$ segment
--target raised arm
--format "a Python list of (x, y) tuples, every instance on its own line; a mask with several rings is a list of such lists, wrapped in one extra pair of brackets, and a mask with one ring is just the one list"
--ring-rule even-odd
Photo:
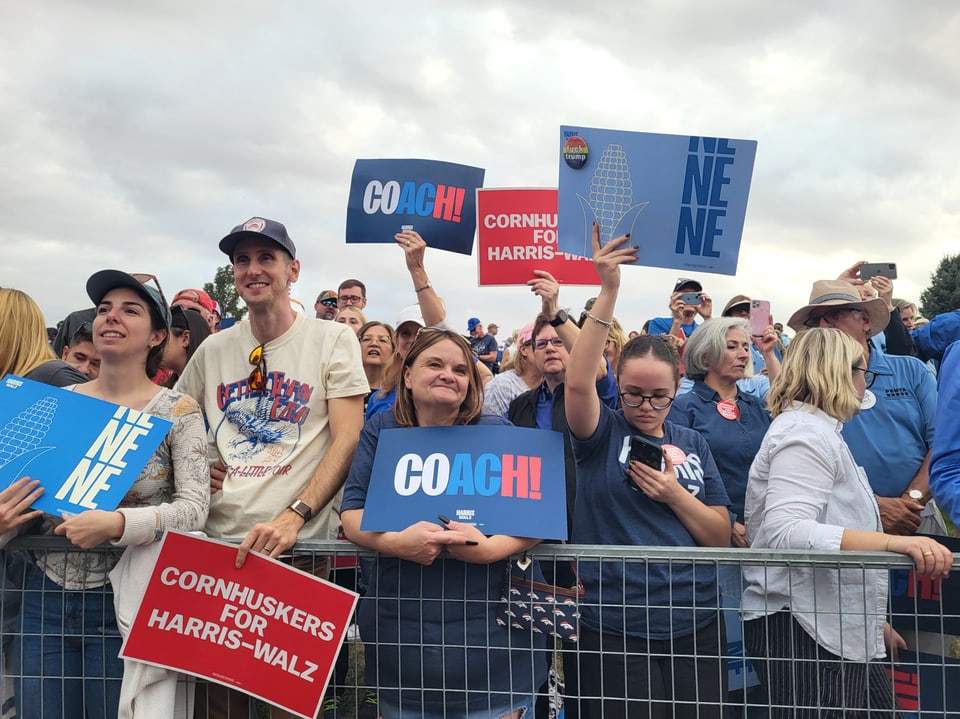
[(421, 311), (422, 315), (427, 326), (440, 325), (446, 318), (445, 306), (430, 281), (424, 266), (426, 243), (417, 232), (411, 230), (397, 233), (394, 238), (404, 251), (406, 265), (409, 272)]
[(597, 365), (602, 359), (609, 326), (612, 319), (620, 284), (620, 264), (633, 262), (638, 258), (637, 247), (628, 245), (630, 234), (609, 241), (604, 247), (600, 247), (598, 226), (594, 223), (592, 233), (594, 263), (601, 280), (601, 290), (588, 317), (571, 350), (566, 372), (565, 385), (565, 402), (567, 421), (572, 434), (579, 438), (588, 438), (594, 433), (600, 418), (600, 400), (595, 389)]

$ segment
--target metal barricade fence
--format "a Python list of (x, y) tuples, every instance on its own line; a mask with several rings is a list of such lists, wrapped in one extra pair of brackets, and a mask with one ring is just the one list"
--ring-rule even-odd
[[(503, 563), (464, 567), (457, 559), (441, 558), (428, 570), (386, 559), (343, 541), (298, 543), (291, 556), (295, 565), (362, 593), (359, 626), (349, 628), (319, 716), (328, 717), (420, 716), (502, 716), (522, 707), (532, 694), (533, 716), (595, 717), (758, 717), (873, 716), (960, 717), (960, 575), (941, 582), (915, 578), (908, 557), (892, 554), (614, 546), (542, 545), (510, 561), (516, 575), (529, 558), (542, 573), (536, 586), (509, 579)], [(0, 718), (113, 717), (121, 680), (111, 660), (121, 644), (112, 613), (112, 593), (103, 587), (76, 592), (50, 579), (52, 561), (41, 571), (36, 560), (62, 551), (79, 558), (116, 556), (117, 549), (75, 550), (58, 537), (24, 537), (2, 549)], [(178, 706), (160, 716), (258, 718), (292, 716), (236, 693), (228, 698), (218, 684), (182, 679)], [(768, 583), (797, 582), (792, 589), (809, 597), (813, 609), (799, 622), (781, 606), (769, 606), (770, 617), (748, 623), (748, 649), (739, 608), (745, 573)], [(895, 656), (868, 662), (840, 661), (810, 636), (826, 635), (852, 657), (870, 651), (886, 619), (907, 642)], [(570, 585), (574, 574), (587, 585), (586, 596), (564, 600), (543, 589), (552, 580)], [(885, 577), (885, 615), (866, 588)], [(576, 633), (576, 641), (561, 640), (549, 632), (562, 621)], [(57, 630), (41, 637), (37, 628), (41, 620)], [(839, 613), (835, 593), (844, 595), (843, 611)]]

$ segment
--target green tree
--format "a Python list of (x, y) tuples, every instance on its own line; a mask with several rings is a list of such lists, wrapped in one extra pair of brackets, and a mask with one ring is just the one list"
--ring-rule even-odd
[(205, 283), (203, 287), (204, 291), (220, 304), (223, 317), (234, 317), (239, 321), (245, 316), (247, 309), (237, 293), (233, 277), (232, 266), (228, 264), (217, 268), (213, 283)]
[(931, 276), (931, 284), (920, 296), (921, 312), (924, 317), (931, 318), (935, 315), (960, 309), (960, 255), (948, 255), (943, 258), (935, 271)]

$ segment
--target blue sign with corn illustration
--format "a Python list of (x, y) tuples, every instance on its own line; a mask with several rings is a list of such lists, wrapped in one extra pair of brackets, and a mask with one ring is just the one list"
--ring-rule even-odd
[(115, 510), (172, 426), (170, 421), (131, 409), (8, 374), (0, 382), (0, 488), (4, 488), (21, 477), (28, 476), (39, 481), (45, 492), (32, 507), (57, 516), (76, 514), (88, 509)]
[(560, 127), (558, 244), (561, 251), (591, 257), (591, 225), (599, 224), (601, 243), (630, 232), (632, 244), (639, 245), (639, 265), (721, 274), (735, 275), (757, 145), (756, 141), (713, 137), (671, 135), (566, 126)]

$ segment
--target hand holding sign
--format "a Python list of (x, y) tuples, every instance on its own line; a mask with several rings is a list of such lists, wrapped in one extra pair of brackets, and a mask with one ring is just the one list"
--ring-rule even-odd
[(54, 529), (55, 534), (65, 536), (73, 544), (83, 549), (91, 549), (108, 541), (120, 539), (123, 535), (125, 524), (125, 519), (123, 513), (116, 511), (90, 510), (68, 517)]
[(274, 558), (278, 557), (295, 544), (297, 540), (298, 534), (304, 523), (303, 517), (291, 510), (284, 510), (278, 517), (270, 522), (256, 523), (248, 533), (238, 549), (235, 565), (238, 569), (242, 567), (249, 552), (254, 551)]
[(602, 247), (600, 243), (600, 229), (598, 224), (594, 223), (592, 227), (592, 237), (594, 264), (601, 281), (602, 287), (606, 289), (618, 290), (620, 285), (620, 265), (635, 262), (639, 257), (638, 246), (626, 245), (630, 238), (630, 234), (625, 234), (612, 240)]
[(543, 314), (550, 318), (554, 318), (559, 309), (559, 284), (552, 274), (543, 270), (533, 270), (535, 278), (527, 281), (527, 284), (533, 293), (541, 298), (541, 310)]
[(427, 244), (418, 232), (411, 230), (405, 230), (394, 235), (394, 238), (404, 251), (407, 269), (411, 271), (424, 269), (424, 257)]
[(38, 480), (34, 480), (29, 477), (22, 477), (0, 492), (0, 534), (16, 528), (40, 516), (42, 512), (38, 510), (26, 511), (44, 492)]
[(425, 565), (430, 565), (445, 548), (452, 545), (464, 545), (468, 542), (477, 542), (475, 538), (469, 537), (462, 531), (447, 528), (431, 522), (420, 521), (399, 532), (391, 533), (383, 538), (388, 542), (389, 547), (386, 551), (399, 558)]

